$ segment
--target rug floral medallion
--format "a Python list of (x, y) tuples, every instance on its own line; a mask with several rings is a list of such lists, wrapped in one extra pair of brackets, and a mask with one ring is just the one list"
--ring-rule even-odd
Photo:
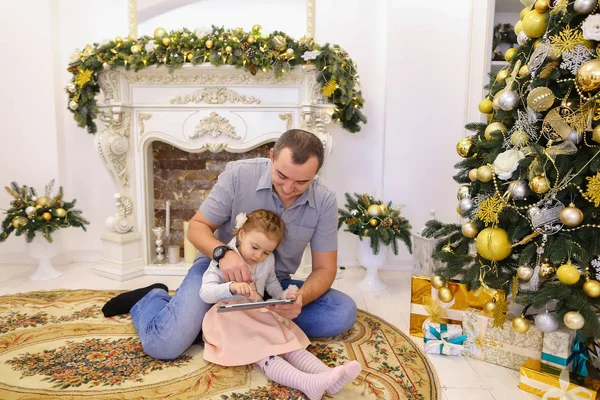
[[(175, 360), (165, 361), (156, 360), (144, 353), (128, 314), (108, 319), (101, 314), (101, 306), (120, 291), (56, 290), (0, 296), (0, 399), (97, 399), (101, 400), (154, 399), (263, 400), (278, 399), (306, 399), (301, 392), (270, 382), (261, 370), (252, 366), (222, 367), (205, 362), (202, 357), (202, 346), (194, 345), (184, 354)], [(324, 396), (333, 399), (398, 399), (425, 400), (441, 398), (440, 384), (433, 368), (417, 345), (395, 327), (364, 311), (359, 311), (357, 322), (350, 331), (333, 338), (313, 340), (309, 350), (331, 367), (356, 359), (364, 366), (360, 376), (334, 396)]]

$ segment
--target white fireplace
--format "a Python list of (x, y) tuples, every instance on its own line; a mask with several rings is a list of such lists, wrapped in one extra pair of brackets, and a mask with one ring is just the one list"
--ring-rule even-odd
[(154, 265), (155, 248), (152, 230), (155, 226), (151, 145), (154, 141), (161, 141), (188, 152), (222, 152), (242, 153), (276, 140), (282, 133), (291, 128), (301, 128), (312, 132), (322, 140), (327, 152), (331, 153), (333, 141), (325, 126), (330, 123), (333, 105), (325, 103), (317, 77), (319, 71), (314, 68), (297, 68), (277, 79), (272, 72), (259, 72), (254, 76), (247, 71), (226, 66), (216, 67), (211, 65), (193, 66), (189, 65), (170, 73), (165, 67), (145, 69), (139, 72), (120, 70), (105, 71), (98, 77), (103, 97), (100, 102), (99, 131), (95, 139), (96, 148), (114, 181), (117, 200), (115, 215), (107, 219), (107, 232), (103, 235), (104, 253), (101, 263), (93, 267), (96, 273), (113, 279), (124, 280), (147, 274), (185, 274), (190, 266), (183, 263)]

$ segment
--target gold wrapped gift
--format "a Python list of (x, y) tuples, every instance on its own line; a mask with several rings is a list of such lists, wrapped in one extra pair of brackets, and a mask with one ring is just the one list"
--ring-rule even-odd
[(600, 381), (588, 378), (581, 378), (575, 383), (575, 378), (572, 374), (570, 377), (567, 369), (559, 374), (542, 371), (542, 365), (539, 360), (527, 359), (520, 369), (520, 381), (519, 385), (520, 389), (544, 398), (546, 400), (557, 400), (566, 398), (573, 399), (597, 400), (600, 387)]
[(410, 333), (410, 335), (418, 337), (423, 337), (423, 325), (426, 320), (435, 323), (457, 324), (462, 326), (463, 312), (468, 308), (482, 309), (484, 304), (488, 301), (493, 297), (485, 291), (468, 291), (465, 284), (462, 284), (458, 281), (448, 281), (448, 286), (454, 293), (454, 300), (449, 303), (444, 303), (439, 300), (437, 294), (438, 290), (431, 286), (431, 276), (413, 275), (411, 285)]

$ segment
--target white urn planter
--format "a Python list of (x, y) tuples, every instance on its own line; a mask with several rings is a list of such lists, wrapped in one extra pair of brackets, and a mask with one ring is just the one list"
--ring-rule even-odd
[(380, 280), (378, 272), (386, 263), (388, 252), (388, 246), (381, 244), (377, 255), (374, 254), (370, 246), (370, 238), (363, 238), (363, 240), (359, 240), (359, 262), (367, 271), (366, 276), (358, 284), (359, 288), (366, 291), (378, 291), (386, 289), (388, 285)]
[(52, 244), (46, 240), (41, 233), (38, 233), (31, 243), (27, 243), (27, 252), (29, 257), (38, 261), (38, 265), (37, 269), (28, 279), (37, 281), (42, 280), (47, 280), (54, 279), (61, 276), (63, 273), (55, 269), (52, 263), (51, 259), (58, 254), (58, 250), (56, 240)]

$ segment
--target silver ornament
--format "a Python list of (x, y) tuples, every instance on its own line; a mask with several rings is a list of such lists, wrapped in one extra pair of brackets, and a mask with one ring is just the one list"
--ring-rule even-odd
[(547, 311), (537, 315), (535, 318), (535, 324), (537, 328), (541, 331), (545, 333), (549, 333), (553, 332), (557, 330), (559, 326), (559, 324), (554, 315)]
[(28, 217), (30, 217), (34, 214), (36, 213), (36, 208), (33, 206), (28, 206), (25, 211)]
[(568, 140), (572, 142), (572, 143), (576, 145), (580, 143), (582, 141), (583, 135), (575, 129), (569, 134), (569, 135), (566, 140)]
[(69, 104), (69, 108), (72, 110), (76, 110), (78, 107), (78, 106), (77, 102), (73, 101), (72, 100)]
[(466, 198), (470, 198), (470, 186), (468, 185), (464, 185), (460, 187), (457, 193), (457, 200), (459, 200), (459, 201)]
[(574, 9), (576, 13), (581, 14), (588, 14), (592, 12), (596, 6), (597, 2), (597, 0), (575, 0), (574, 5)]
[(355, 217), (358, 216), (359, 212), (358, 210), (352, 210), (350, 213), (351, 215)]
[(71, 93), (74, 93), (76, 89), (76, 86), (74, 84), (70, 83), (66, 86), (67, 91)]
[(513, 109), (517, 106), (519, 101), (519, 97), (517, 93), (513, 91), (505, 91), (499, 96), (498, 100), (498, 104), (499, 108), (505, 111), (509, 111)]
[(509, 188), (510, 197), (515, 200), (522, 200), (526, 199), (529, 190), (528, 183), (524, 180), (518, 180), (510, 183)]
[(471, 211), (473, 207), (473, 203), (471, 199), (469, 198), (465, 198), (459, 201), (459, 210), (461, 215), (464, 215)]
[(522, 45), (526, 43), (529, 39), (529, 37), (524, 33), (526, 32), (522, 31), (518, 34), (517, 39), (517, 41), (519, 45)]

